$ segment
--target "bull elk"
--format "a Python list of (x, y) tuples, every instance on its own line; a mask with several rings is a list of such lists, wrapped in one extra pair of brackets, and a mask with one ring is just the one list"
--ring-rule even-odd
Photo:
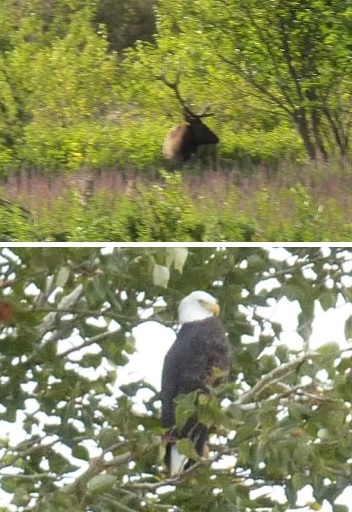
[(205, 108), (202, 113), (197, 114), (191, 111), (191, 110), (181, 95), (178, 88), (180, 75), (180, 71), (174, 82), (168, 81), (163, 74), (158, 77), (164, 84), (173, 90), (184, 111), (184, 123), (173, 127), (166, 136), (163, 146), (163, 157), (174, 162), (185, 162), (189, 160), (194, 156), (200, 156), (199, 153), (206, 154), (211, 161), (215, 171), (216, 169), (216, 145), (219, 141), (218, 136), (201, 120), (214, 114), (208, 112), (209, 107)]

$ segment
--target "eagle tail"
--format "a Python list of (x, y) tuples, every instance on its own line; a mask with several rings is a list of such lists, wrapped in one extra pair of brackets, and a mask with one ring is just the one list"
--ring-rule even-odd
[(178, 451), (177, 446), (175, 442), (169, 442), (166, 448), (166, 455), (165, 459), (169, 474), (172, 477), (180, 473), (184, 470), (187, 461), (187, 457)]
[[(196, 462), (193, 460), (188, 458), (179, 452), (175, 441), (169, 441), (166, 446), (165, 462), (169, 472), (170, 476), (174, 476), (191, 467)], [(199, 424), (192, 429), (188, 436), (194, 444), (197, 454), (201, 457), (205, 456), (207, 450), (206, 449), (208, 433), (208, 428), (203, 425)]]

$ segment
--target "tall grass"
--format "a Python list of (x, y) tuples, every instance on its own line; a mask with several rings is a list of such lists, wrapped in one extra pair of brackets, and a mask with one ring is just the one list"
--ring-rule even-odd
[[(8, 239), (22, 241), (64, 239), (71, 241), (309, 241), (349, 241), (352, 234), (352, 179), (351, 166), (346, 163), (299, 164), (285, 161), (275, 168), (262, 165), (244, 169), (234, 165), (223, 165), (218, 172), (196, 170), (190, 166), (185, 166), (182, 171), (175, 174), (151, 169), (150, 175), (124, 170), (107, 170), (97, 173), (85, 171), (69, 176), (61, 174), (49, 178), (38, 173), (23, 172), (9, 177), (2, 185), (1, 198), (26, 206), (33, 216), (27, 231), (23, 226), (12, 231), (0, 226)], [(23, 219), (23, 224), (29, 223), (28, 219)]]

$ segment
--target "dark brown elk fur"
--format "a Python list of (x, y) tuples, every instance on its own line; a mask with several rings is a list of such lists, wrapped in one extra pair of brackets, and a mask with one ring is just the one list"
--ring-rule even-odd
[[(184, 111), (184, 123), (173, 127), (167, 135), (164, 141), (163, 150), (163, 157), (174, 162), (185, 162), (189, 160), (193, 157), (199, 157), (204, 158), (198, 153), (206, 153), (209, 161), (216, 171), (216, 145), (219, 141), (217, 136), (201, 119), (213, 115), (208, 112), (208, 108), (205, 108), (203, 112), (199, 114), (194, 113), (182, 97), (178, 87), (180, 78), (180, 70), (175, 81), (171, 82), (165, 78), (164, 73), (157, 78), (162, 80), (164, 84), (173, 90), (179, 102), (183, 107)], [(208, 149), (202, 151), (203, 147)]]
[(188, 160), (194, 155), (196, 155), (199, 147), (209, 145), (216, 145), (219, 141), (218, 137), (206, 126), (198, 116), (190, 116), (189, 114), (185, 114), (185, 123), (172, 128), (165, 138), (163, 149), (163, 154), (165, 158), (180, 162), (184, 162)]

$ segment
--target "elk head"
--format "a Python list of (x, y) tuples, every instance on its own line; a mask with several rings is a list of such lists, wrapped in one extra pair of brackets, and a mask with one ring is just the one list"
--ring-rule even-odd
[[(171, 82), (166, 79), (164, 75), (157, 77), (162, 80), (164, 84), (173, 90), (179, 102), (182, 106), (184, 111), (184, 117), (185, 123), (173, 127), (167, 135), (164, 142), (163, 151), (164, 157), (170, 160), (182, 162), (189, 160), (192, 156), (197, 154), (198, 148), (202, 146), (208, 146), (210, 145), (214, 147), (213, 154), (216, 155), (216, 145), (219, 141), (218, 138), (202, 120), (203, 118), (214, 115), (208, 112), (209, 108), (208, 106), (204, 109), (202, 113), (197, 114), (192, 111), (180, 94), (178, 86), (179, 84), (180, 72), (178, 72), (175, 82)], [(216, 156), (213, 159), (213, 164), (216, 168)]]

